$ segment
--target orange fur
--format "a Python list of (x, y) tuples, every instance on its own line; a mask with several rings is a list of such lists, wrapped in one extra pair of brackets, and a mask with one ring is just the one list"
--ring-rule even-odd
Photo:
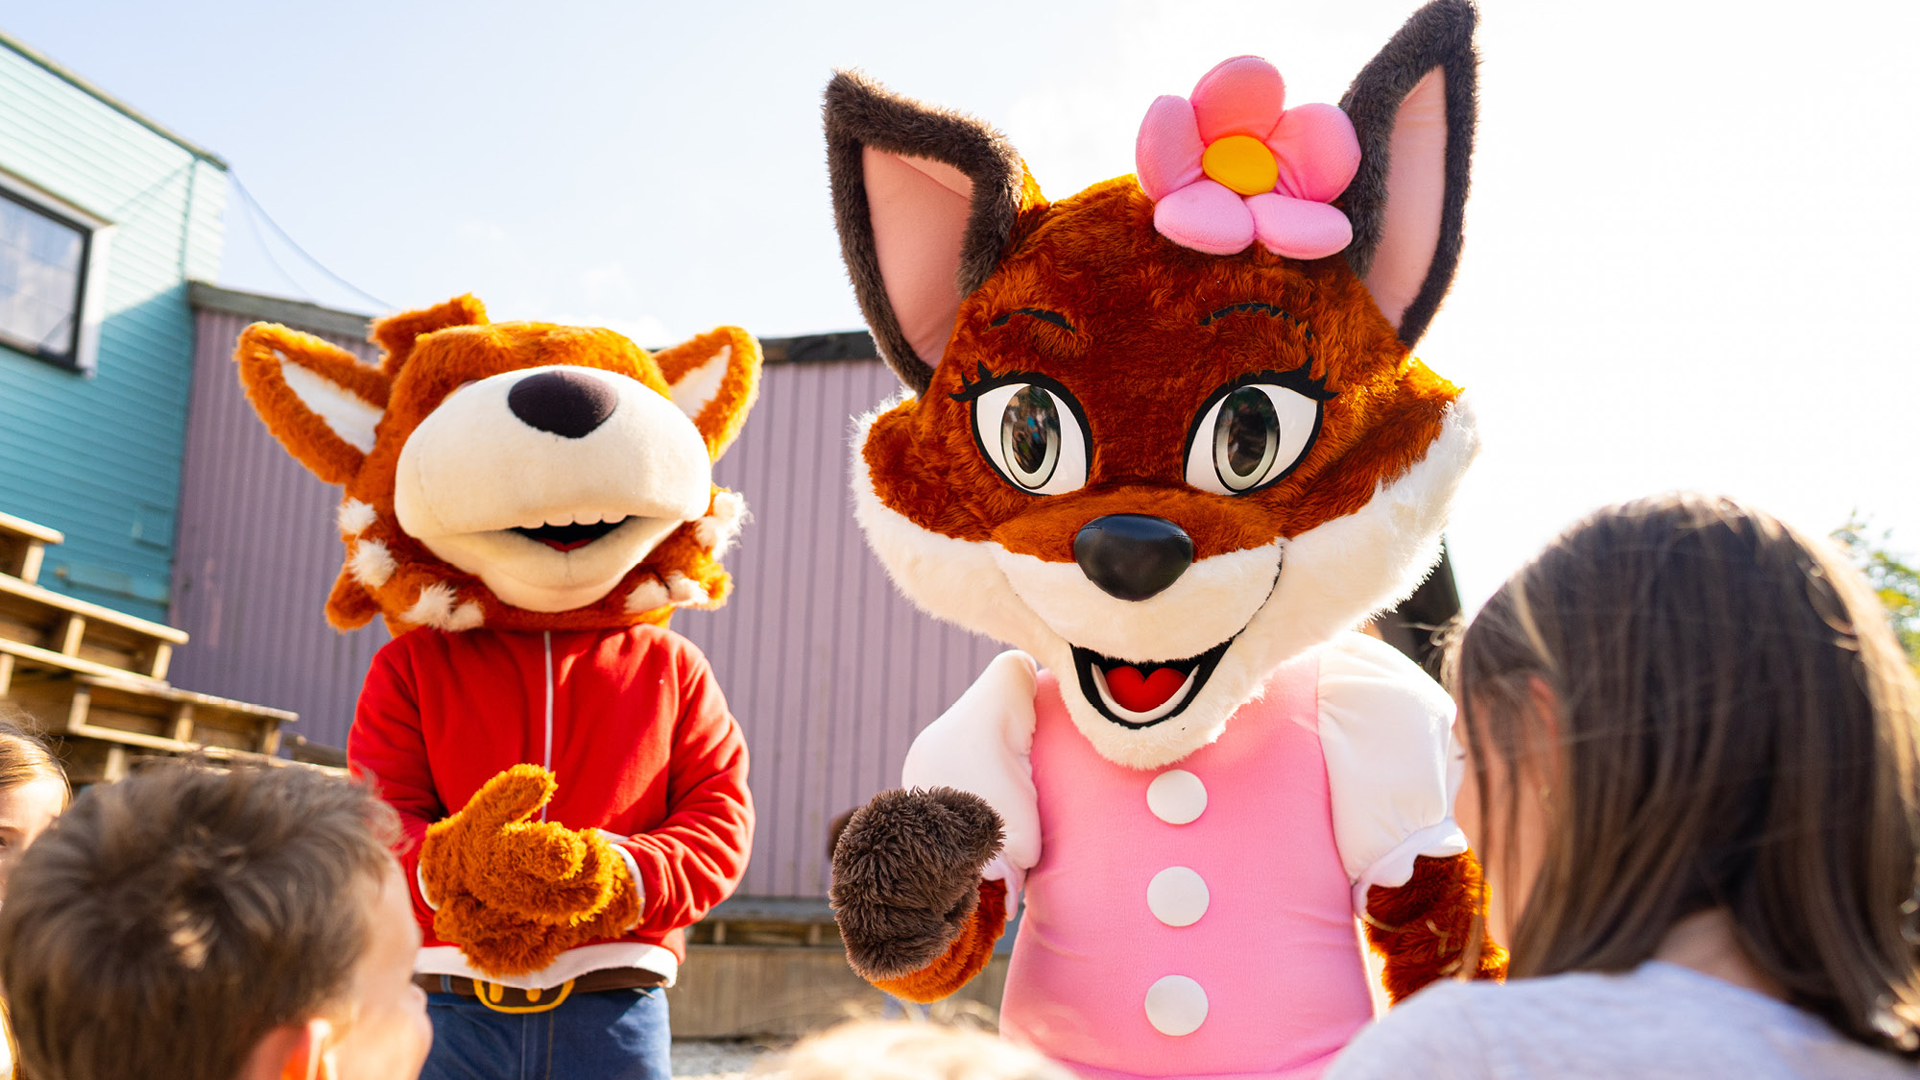
[[(564, 612), (540, 614), (504, 604), (477, 578), (444, 563), (401, 529), (393, 510), (395, 471), (406, 438), (447, 395), (463, 384), (504, 372), (546, 365), (572, 365), (620, 372), (669, 397), (671, 377), (663, 372), (663, 362), (679, 375), (729, 348), (729, 361), (717, 393), (694, 421), (715, 461), (737, 433), (757, 393), (761, 355), (757, 341), (739, 328), (722, 327), (653, 357), (614, 331), (536, 323), (488, 323), (481, 302), (467, 295), (434, 307), (376, 321), (370, 337), (388, 351), (379, 368), (364, 364), (351, 354), (318, 338), (272, 324), (254, 324), (242, 334), (236, 355), (248, 396), (274, 435), (308, 468), (375, 512), (372, 525), (344, 537), (350, 558), (327, 603), (328, 620), (341, 629), (358, 628), (380, 613), (396, 635), (414, 627), (406, 617), (429, 589), (449, 590), (448, 609), (475, 603), (488, 628), (535, 630), (598, 628), (667, 622), (676, 606), (719, 607), (732, 584), (716, 553), (698, 541), (698, 522), (686, 523), (664, 540), (600, 601)], [(283, 362), (296, 364), (383, 413), (372, 450), (364, 453), (344, 440), (304, 404), (286, 380)], [(627, 597), (648, 581), (665, 588), (684, 577), (694, 598), (641, 611), (627, 611)], [(350, 572), (357, 545), (381, 544), (393, 567), (377, 584)], [(715, 505), (725, 491), (715, 486)]]
[(940, 1000), (956, 992), (986, 967), (992, 956), (993, 947), (1003, 932), (1007, 921), (1005, 882), (983, 880), (980, 884), (977, 904), (960, 935), (943, 954), (927, 967), (899, 978), (873, 983), (877, 988), (904, 1000), (919, 1003), (929, 1003)]
[[(1469, 962), (1465, 952), (1473, 944), (1476, 924), (1483, 926), (1488, 896), (1480, 866), (1471, 851), (1445, 858), (1418, 857), (1411, 880), (1396, 888), (1376, 886), (1369, 890), (1366, 923), (1368, 941), (1386, 959), (1383, 981), (1391, 1000), (1396, 1003), (1436, 980), (1459, 975)], [(1504, 979), (1507, 966), (1507, 950), (1481, 933), (1470, 973), (1474, 979)]]
[[(1255, 245), (1236, 257), (1211, 256), (1180, 247), (1152, 230), (1153, 203), (1125, 176), (1058, 203), (1039, 202), (1034, 186), (996, 274), (963, 301), (955, 330), (926, 394), (905, 401), (876, 420), (863, 452), (882, 503), (931, 531), (966, 540), (988, 540), (1046, 561), (1069, 562), (1078, 526), (1103, 513), (1137, 512), (1144, 498), (1193, 537), (1195, 559), (1269, 544), (1359, 509), (1377, 489), (1421, 458), (1440, 430), (1441, 413), (1460, 391), (1412, 358), (1344, 260), (1290, 261)], [(1183, 480), (1189, 428), (1208, 393), (1242, 373), (1301, 367), (1339, 393), (1327, 402), (1319, 439), (1292, 476), (1254, 495), (1228, 500), (1192, 490)], [(1085, 488), (1067, 495), (1037, 500), (1001, 480), (974, 444), (968, 404), (952, 399), (984, 366), (995, 375), (1018, 371), (1050, 376), (1070, 388), (1086, 411), (1093, 454)], [(1227, 306), (1252, 301), (1268, 302), (1292, 316), (1229, 315), (1202, 326), (1202, 319)], [(1062, 314), (1078, 333), (1023, 316), (992, 326), (996, 318), (1025, 307)]]
[(596, 938), (616, 936), (640, 917), (635, 888), (621, 857), (596, 830), (573, 830), (554, 822), (527, 821), (552, 798), (557, 786), (551, 773), (538, 766), (521, 763), (491, 778), (462, 810), (430, 826), (422, 844), (420, 867), (426, 891), (439, 905), (434, 924), (436, 936), (459, 945), (476, 967), (496, 975), (516, 975), (543, 968), (563, 951)]

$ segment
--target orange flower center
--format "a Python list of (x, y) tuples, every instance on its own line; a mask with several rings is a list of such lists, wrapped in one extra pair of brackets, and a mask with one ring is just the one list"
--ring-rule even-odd
[(1231, 135), (1220, 139), (1207, 146), (1203, 154), (1202, 167), (1204, 174), (1244, 197), (1274, 190), (1278, 177), (1278, 165), (1273, 153), (1259, 140), (1249, 135)]

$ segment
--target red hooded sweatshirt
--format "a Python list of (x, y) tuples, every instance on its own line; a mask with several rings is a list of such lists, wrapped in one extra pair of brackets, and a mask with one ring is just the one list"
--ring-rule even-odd
[[(523, 988), (550, 988), (592, 970), (637, 966), (673, 978), (685, 954), (683, 930), (731, 893), (745, 869), (753, 827), (745, 742), (705, 659), (691, 642), (661, 627), (638, 626), (614, 630), (506, 632), (481, 629), (452, 633), (417, 628), (388, 643), (375, 657), (359, 702), (347, 752), (354, 771), (371, 773), (404, 825), (401, 859), (414, 888), (415, 912), (425, 939), (415, 967), (421, 973), (461, 975)], [(434, 937), (432, 909), (419, 891), (418, 848), (428, 826), (462, 807), (488, 779), (517, 763), (539, 763), (554, 773), (559, 787), (543, 818), (572, 827), (604, 829), (630, 858), (642, 901), (640, 922), (623, 936), (570, 949), (542, 971), (511, 979), (472, 969), (457, 948)]]

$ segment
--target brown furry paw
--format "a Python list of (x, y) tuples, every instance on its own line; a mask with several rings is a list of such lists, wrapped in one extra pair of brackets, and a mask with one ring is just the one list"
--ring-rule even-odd
[(883, 791), (851, 818), (834, 851), (831, 901), (852, 968), (871, 983), (897, 979), (919, 971), (940, 958), (965, 930), (978, 902), (981, 872), (1003, 843), (1002, 823), (988, 804), (976, 796), (950, 788)]
[(1370, 944), (1386, 960), (1382, 979), (1392, 1001), (1396, 1003), (1438, 979), (1459, 976), (1464, 970), (1475, 979), (1503, 979), (1506, 971), (1507, 951), (1485, 935), (1483, 926), (1487, 894), (1480, 866), (1471, 851), (1444, 858), (1418, 857), (1409, 882), (1393, 889), (1377, 885), (1369, 890), (1367, 911), (1363, 919)]

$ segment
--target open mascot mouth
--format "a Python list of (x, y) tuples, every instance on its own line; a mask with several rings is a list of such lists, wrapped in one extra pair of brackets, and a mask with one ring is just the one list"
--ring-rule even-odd
[(632, 518), (628, 516), (612, 520), (591, 523), (547, 524), (536, 527), (515, 527), (509, 531), (564, 553), (576, 550), (604, 537)]
[(1139, 729), (1150, 727), (1176, 715), (1197, 696), (1238, 634), (1204, 652), (1186, 659), (1144, 664), (1108, 657), (1078, 646), (1070, 646), (1084, 698), (1105, 718), (1126, 728)]

